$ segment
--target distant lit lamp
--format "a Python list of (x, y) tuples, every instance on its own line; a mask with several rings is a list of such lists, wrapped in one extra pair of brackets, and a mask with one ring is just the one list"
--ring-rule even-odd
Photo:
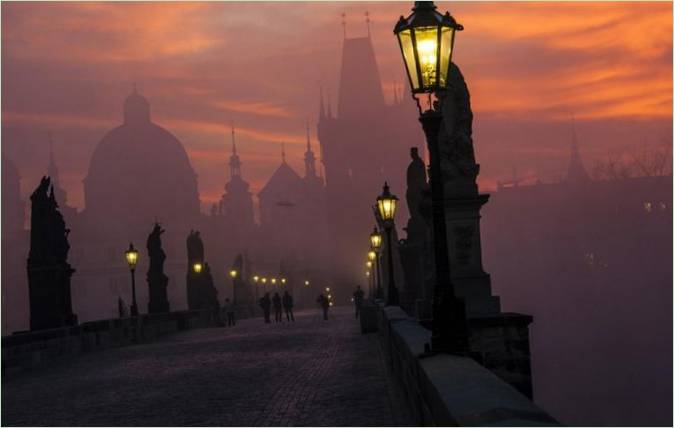
[(271, 284), (276, 284), (277, 281), (276, 278), (271, 278)]
[(377, 206), (380, 217), (383, 221), (385, 230), (387, 235), (388, 274), (388, 294), (387, 305), (399, 305), (399, 300), (398, 291), (395, 284), (393, 264), (392, 242), (391, 233), (393, 226), (393, 221), (395, 216), (398, 198), (390, 192), (387, 182), (385, 182), (382, 194), (377, 197)]
[(203, 266), (202, 264), (197, 262), (193, 264), (193, 271), (198, 274), (202, 272)]
[(130, 316), (138, 316), (138, 311), (136, 299), (135, 284), (135, 269), (137, 264), (138, 258), (138, 251), (134, 248), (131, 242), (127, 251), (125, 251), (125, 257), (130, 269), (131, 274), (132, 294), (132, 302), (130, 310)]
[(369, 235), (370, 240), (370, 244), (373, 251), (377, 252), (380, 248), (382, 243), (382, 237), (375, 225), (373, 232)]
[(381, 286), (381, 277), (379, 267), (379, 259), (377, 256), (381, 247), (382, 241), (382, 236), (378, 230), (376, 226), (375, 226), (372, 233), (369, 236), (372, 254), (368, 253), (368, 257), (375, 261), (375, 274), (376, 278), (373, 278), (374, 286), (374, 297), (381, 299), (384, 297), (383, 290)]
[(304, 282), (305, 286), (309, 286), (310, 285), (310, 281), (309, 280), (305, 280)]
[(237, 277), (238, 273), (235, 269), (231, 269), (233, 270), (230, 270), (229, 274), (232, 279), (235, 279)]
[[(444, 200), (445, 196), (440, 155), (439, 134), (443, 122), (442, 97), (449, 85), (453, 51), (456, 32), (464, 29), (449, 13), (440, 14), (432, 1), (417, 1), (408, 18), (401, 16), (393, 30), (398, 40), (413, 96), (417, 102), (420, 112), (419, 120), (422, 125), (427, 142), (430, 164), (429, 172), (432, 207), (432, 215), (435, 274), (432, 335), (431, 346), (433, 350), (452, 353), (465, 354), (469, 349), (467, 320), (463, 301), (457, 298), (451, 281), (449, 252), (448, 248)], [(415, 94), (428, 94), (430, 102), (432, 94), (439, 98), (437, 103), (429, 102), (429, 109), (423, 112)]]
[(281, 278), (281, 283), (284, 284), (287, 282), (286, 278)]
[(253, 276), (253, 281), (256, 283), (258, 283), (260, 279), (261, 278), (257, 275)]
[(267, 278), (265, 277), (264, 276), (261, 280), (262, 283), (265, 284), (267, 283)]

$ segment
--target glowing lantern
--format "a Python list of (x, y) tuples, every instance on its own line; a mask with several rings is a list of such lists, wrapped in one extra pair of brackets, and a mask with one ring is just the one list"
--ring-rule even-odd
[(456, 31), (463, 31), (463, 26), (457, 23), (455, 19), (447, 12), (443, 15), (437, 12), (436, 7), (432, 1), (417, 1), (412, 9), (413, 13), (405, 19), (402, 15), (393, 30), (398, 39), (410, 84), (413, 93), (431, 93), (447, 87), (448, 83), (448, 77)]

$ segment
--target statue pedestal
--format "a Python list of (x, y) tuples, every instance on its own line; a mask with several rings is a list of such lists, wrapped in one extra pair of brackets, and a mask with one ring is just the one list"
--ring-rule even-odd
[(480, 194), (473, 197), (466, 197), (454, 199), (445, 199), (444, 203), (451, 278), (457, 297), (464, 298), (467, 317), (479, 315), (496, 314), (500, 312), (500, 297), (491, 295), (491, 285), (490, 276), (483, 270), (481, 256), (480, 221), (480, 209), (487, 201), (490, 195)]
[(69, 264), (64, 264), (48, 266), (35, 266), (29, 258), (28, 265), (28, 272), (30, 311), (30, 329), (35, 330), (56, 328), (77, 325), (77, 316), (72, 312), (70, 279), (75, 270), (71, 268)]
[(529, 325), (533, 320), (532, 316), (514, 313), (501, 313), (490, 315), (469, 317), (468, 322), (470, 333), (470, 349), (479, 357), (481, 364), (529, 398), (533, 400), (529, 338)]

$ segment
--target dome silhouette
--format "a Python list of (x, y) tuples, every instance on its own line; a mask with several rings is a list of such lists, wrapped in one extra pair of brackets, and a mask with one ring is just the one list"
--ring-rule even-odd
[(126, 99), (124, 105), (124, 123), (106, 134), (96, 147), (91, 158), (88, 173), (84, 181), (85, 207), (90, 218), (109, 223), (124, 223), (124, 227), (136, 225), (145, 227), (157, 217), (162, 221), (174, 219), (184, 222), (199, 214), (200, 204), (195, 173), (180, 141), (168, 131), (150, 121), (150, 105), (146, 98), (139, 94), (135, 89)]

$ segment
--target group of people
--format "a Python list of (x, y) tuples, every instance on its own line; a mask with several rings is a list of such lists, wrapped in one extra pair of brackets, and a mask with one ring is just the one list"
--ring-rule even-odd
[(271, 299), (269, 293), (266, 293), (259, 301), (260, 306), (263, 310), (265, 323), (271, 323), (270, 318), (272, 305), (274, 309), (275, 321), (277, 323), (282, 322), (283, 315), (283, 311), (285, 311), (287, 321), (295, 322), (293, 311), (294, 302), (293, 301), (293, 297), (285, 290), (282, 298), (277, 291)]

